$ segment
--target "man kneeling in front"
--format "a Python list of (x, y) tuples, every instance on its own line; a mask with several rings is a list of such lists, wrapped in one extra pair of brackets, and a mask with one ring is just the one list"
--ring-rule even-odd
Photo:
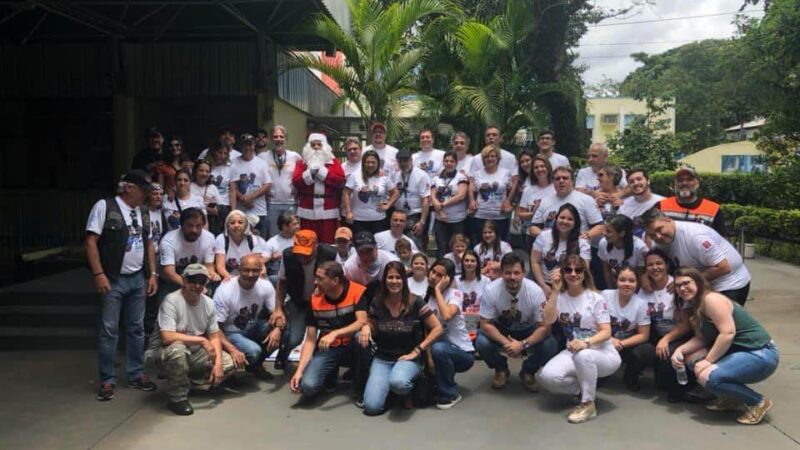
[(213, 300), (203, 293), (209, 278), (209, 271), (201, 264), (190, 264), (182, 271), (183, 285), (180, 290), (175, 291), (166, 296), (158, 312), (157, 328), (146, 356), (147, 362), (155, 365), (158, 370), (166, 376), (168, 384), (168, 408), (178, 415), (193, 415), (193, 409), (187, 397), (191, 386), (201, 389), (209, 389), (217, 386), (234, 371), (234, 363), (229, 353), (222, 351), (221, 334), (218, 325)]

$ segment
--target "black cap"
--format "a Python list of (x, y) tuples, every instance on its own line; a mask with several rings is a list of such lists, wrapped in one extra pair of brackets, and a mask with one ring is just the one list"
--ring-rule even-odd
[(404, 148), (404, 149), (399, 149), (396, 155), (396, 159), (408, 159), (412, 157), (412, 154), (410, 150)]
[(150, 179), (150, 175), (146, 171), (139, 169), (131, 169), (121, 177), (120, 181), (129, 183), (137, 185), (143, 189), (147, 191), (152, 190), (152, 185)]
[(377, 248), (377, 244), (373, 234), (367, 231), (363, 231), (356, 234), (354, 241), (356, 250), (359, 251), (363, 249), (370, 248)]

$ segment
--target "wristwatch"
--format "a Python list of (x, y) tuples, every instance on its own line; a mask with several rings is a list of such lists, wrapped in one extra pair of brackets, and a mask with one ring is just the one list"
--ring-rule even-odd
[(531, 346), (531, 344), (526, 340), (528, 339), (523, 339), (522, 344), (523, 342), (523, 348), (526, 350), (530, 348)]

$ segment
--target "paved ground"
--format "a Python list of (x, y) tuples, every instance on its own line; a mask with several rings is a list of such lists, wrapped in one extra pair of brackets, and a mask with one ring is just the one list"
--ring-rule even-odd
[(491, 372), (481, 363), (457, 378), (463, 388), (464, 401), (452, 410), (395, 410), (376, 418), (365, 417), (351, 402), (344, 385), (338, 393), (321, 399), (314, 407), (301, 407), (285, 385), (285, 377), (258, 384), (245, 377), (238, 390), (193, 397), (196, 413), (190, 417), (175, 417), (166, 409), (163, 393), (148, 394), (123, 388), (119, 389), (115, 400), (103, 404), (94, 400), (95, 364), (93, 352), (30, 352), (0, 353), (5, 363), (0, 375), (3, 396), (0, 409), (0, 449), (87, 448), (114, 449), (127, 448), (324, 448), (362, 448), (405, 449), (420, 445), (431, 448), (518, 448), (545, 447), (607, 449), (615, 448), (680, 449), (692, 447), (738, 449), (800, 449), (800, 341), (799, 268), (760, 258), (747, 263), (754, 275), (752, 295), (756, 298), (747, 306), (769, 330), (781, 348), (780, 370), (757, 388), (776, 402), (763, 425), (751, 427), (736, 424), (734, 413), (708, 413), (698, 405), (670, 404), (653, 392), (650, 378), (644, 380), (643, 392), (634, 396), (625, 391), (617, 375), (601, 386), (598, 397), (599, 417), (582, 425), (569, 425), (564, 418), (572, 405), (566, 397), (543, 393), (527, 394), (516, 379), (501, 393), (490, 389)]

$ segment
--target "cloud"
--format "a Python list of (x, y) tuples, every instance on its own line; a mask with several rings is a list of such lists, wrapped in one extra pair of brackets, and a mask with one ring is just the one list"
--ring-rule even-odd
[[(614, 26), (590, 27), (580, 42), (580, 47), (572, 49), (581, 55), (576, 62), (588, 67), (582, 78), (588, 83), (596, 83), (605, 76), (620, 81), (641, 64), (630, 58), (630, 54), (640, 52), (655, 54), (683, 45), (691, 41), (716, 38), (729, 38), (735, 35), (736, 27), (732, 22), (736, 16), (732, 14), (709, 17)], [(606, 19), (601, 25), (723, 13), (738, 11), (742, 4), (743, 0), (660, 0), (654, 5), (646, 5), (638, 8), (634, 13), (619, 19)], [(626, 6), (631, 1), (615, 0), (596, 0), (595, 5), (602, 7), (618, 9)], [(747, 14), (756, 17), (762, 16), (761, 12)], [(626, 44), (624, 45), (596, 45), (598, 44)], [(758, 9), (749, 5), (748, 10)], [(657, 44), (643, 44), (643, 43), (660, 42)]]

